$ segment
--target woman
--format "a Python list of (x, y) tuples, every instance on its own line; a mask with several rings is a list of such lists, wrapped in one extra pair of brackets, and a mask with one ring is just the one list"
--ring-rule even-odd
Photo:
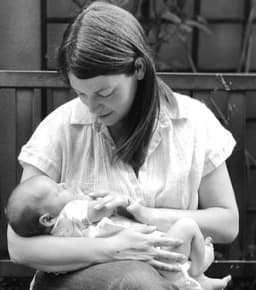
[[(66, 30), (59, 52), (59, 66), (78, 97), (57, 109), (42, 122), (19, 155), (19, 160), (23, 167), (22, 181), (34, 175), (47, 175), (57, 182), (64, 182), (81, 187), (85, 191), (95, 191), (116, 192), (142, 202), (140, 207), (131, 207), (130, 212), (137, 221), (155, 226), (160, 230), (165, 230), (180, 217), (191, 217), (197, 222), (204, 236), (212, 236), (214, 242), (228, 243), (234, 239), (238, 232), (238, 211), (232, 187), (225, 163), (232, 151), (235, 143), (230, 133), (223, 128), (209, 110), (200, 102), (172, 92), (156, 75), (154, 65), (141, 27), (135, 18), (123, 9), (105, 3), (95, 2), (82, 12)], [(71, 273), (59, 275), (39, 273), (36, 278), (37, 289), (130, 289), (173, 289), (156, 270), (179, 271), (178, 263), (184, 258), (175, 252), (175, 246), (181, 242), (163, 237), (156, 239), (150, 235), (154, 227), (142, 226), (135, 230), (124, 230), (114, 237), (98, 239), (42, 237), (25, 238), (19, 237), (9, 226), (8, 233), (8, 243), (10, 255), (13, 261), (25, 264), (45, 272), (69, 272), (73, 270), (80, 270)], [(220, 289), (226, 287), (224, 282), (219, 286), (205, 285), (205, 289)], [(118, 198), (110, 201), (109, 207), (115, 208), (119, 206)], [(173, 252), (159, 250), (159, 246), (167, 246), (173, 248)]]

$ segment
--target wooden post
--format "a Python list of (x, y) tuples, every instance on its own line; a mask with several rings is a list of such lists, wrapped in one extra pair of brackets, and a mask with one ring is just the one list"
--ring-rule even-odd
[(6, 69), (37, 70), (41, 68), (41, 25), (40, 4), (40, 0), (14, 0), (10, 1), (0, 0), (0, 33), (1, 43), (0, 66), (1, 69)]
[[(41, 66), (41, 23), (40, 0), (14, 0), (8, 1), (4, 0), (0, 0), (0, 38), (1, 42), (0, 65), (0, 69), (13, 70), (40, 70)], [(0, 239), (0, 247), (1, 257), (7, 257), (6, 226), (3, 209), (9, 195), (17, 183), (18, 176), (20, 176), (21, 169), (16, 160), (21, 146), (19, 142), (20, 138), (17, 134), (17, 116), (21, 119), (28, 119), (32, 113), (34, 102), (36, 102), (37, 111), (40, 111), (40, 99), (32, 100), (32, 95), (25, 100), (32, 106), (28, 107), (24, 107), (27, 103), (20, 106), (20, 99), (16, 103), (15, 92), (11, 89), (0, 89), (0, 131), (5, 132), (5, 136), (0, 143), (0, 153), (1, 151), (0, 162), (1, 166), (0, 173), (1, 177), (0, 184), (1, 207), (0, 216), (0, 228), (1, 232)]]

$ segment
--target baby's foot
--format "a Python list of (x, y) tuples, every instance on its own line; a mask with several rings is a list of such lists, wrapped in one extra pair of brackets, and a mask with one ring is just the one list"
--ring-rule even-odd
[(204, 266), (202, 270), (202, 272), (205, 272), (207, 270), (214, 260), (214, 248), (212, 243), (212, 239), (211, 237), (207, 237), (205, 240), (205, 253)]
[(212, 242), (212, 238), (209, 236), (205, 238), (205, 245), (213, 246), (211, 245), (213, 245)]
[(231, 280), (231, 275), (229, 275), (221, 279), (211, 278), (208, 277), (203, 274), (195, 278), (194, 279), (198, 282), (199, 282), (203, 290), (221, 290), (226, 288)]

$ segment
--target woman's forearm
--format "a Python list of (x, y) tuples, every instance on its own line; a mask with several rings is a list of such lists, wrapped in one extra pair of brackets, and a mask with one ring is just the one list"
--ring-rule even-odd
[(141, 206), (140, 209), (133, 211), (129, 211), (134, 215), (137, 220), (143, 223), (154, 225), (160, 230), (166, 232), (172, 224), (179, 219), (185, 217), (189, 217), (195, 220), (199, 226), (204, 236), (211, 236), (215, 243), (228, 243), (234, 240), (238, 233), (238, 216), (236, 212), (230, 209), (214, 207), (205, 209), (189, 210), (163, 209), (165, 208), (148, 208)]
[(45, 236), (26, 238), (21, 237), (15, 234), (15, 233), (9, 225), (8, 230), (8, 247), (10, 256), (13, 262), (24, 264), (39, 270), (50, 272), (58, 272), (76, 270), (93, 264), (107, 262), (111, 260), (110, 255), (110, 250), (108, 247), (108, 243), (101, 239), (73, 238), (68, 238), (49, 236)]

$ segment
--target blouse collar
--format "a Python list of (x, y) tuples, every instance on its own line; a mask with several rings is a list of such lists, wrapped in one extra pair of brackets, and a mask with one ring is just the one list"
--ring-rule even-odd
[[(169, 118), (173, 120), (184, 119), (188, 118), (188, 108), (182, 102), (179, 97), (180, 93), (171, 92), (168, 101), (166, 99), (161, 100), (160, 121), (161, 122), (165, 122), (166, 118), (168, 119)], [(74, 101), (74, 105), (73, 105), (71, 114), (70, 123), (73, 125), (87, 125), (95, 123), (96, 119), (96, 116), (92, 114), (86, 106), (82, 102), (78, 97)]]

